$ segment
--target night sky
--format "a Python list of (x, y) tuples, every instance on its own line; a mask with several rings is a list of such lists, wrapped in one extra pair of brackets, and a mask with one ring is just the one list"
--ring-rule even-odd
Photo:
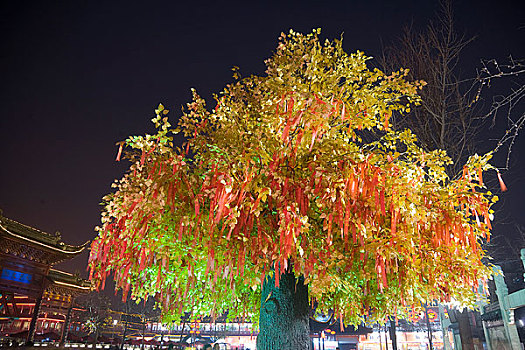
[[(117, 142), (132, 134), (152, 132), (153, 111), (160, 101), (169, 109), (172, 122), (179, 116), (180, 107), (190, 100), (190, 88), (194, 87), (207, 99), (231, 80), (231, 66), (240, 66), (242, 75), (263, 74), (263, 60), (269, 57), (276, 46), (279, 33), (292, 29), (308, 33), (314, 28), (322, 27), (322, 37), (337, 38), (343, 33), (346, 52), (361, 50), (371, 56), (379, 56), (382, 47), (401, 35), (403, 26), (413, 23), (415, 29), (425, 26), (438, 9), (438, 3), (431, 1), (301, 1), (295, 2), (245, 1), (241, 2), (215, 1), (168, 1), (164, 3), (125, 1), (74, 1), (3, 1), (0, 7), (1, 64), (0, 127), (0, 206), (4, 216), (51, 233), (59, 230), (65, 243), (78, 245), (95, 237), (94, 227), (100, 223), (101, 197), (110, 191), (113, 180), (121, 177), (126, 168), (126, 162), (116, 163)], [(525, 6), (522, 1), (455, 1), (454, 8), (458, 31), (478, 39), (465, 50), (461, 68), (464, 76), (473, 76), (481, 58), (504, 60), (511, 54), (516, 58), (525, 58)], [(510, 190), (502, 196), (501, 219), (509, 225), (497, 226), (504, 230), (516, 223), (525, 224), (523, 199), (525, 195), (525, 130), (522, 130), (511, 159), (511, 169), (503, 175)], [(85, 269), (87, 253), (60, 267), (71, 272)], [(491, 148), (505, 126), (503, 119), (496, 129), (487, 134), (485, 148)], [(505, 162), (497, 158), (495, 166), (503, 167)]]

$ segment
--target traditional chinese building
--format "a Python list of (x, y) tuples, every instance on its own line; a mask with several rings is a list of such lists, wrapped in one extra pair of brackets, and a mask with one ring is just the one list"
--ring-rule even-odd
[(2, 216), (0, 212), (0, 331), (2, 336), (10, 336), (24, 339), (28, 342), (33, 342), (35, 335), (58, 339), (62, 342), (67, 335), (68, 325), (74, 300), (79, 295), (89, 292), (91, 288), (90, 283), (76, 275), (54, 269), (54, 265), (73, 258), (81, 253), (87, 247), (87, 243), (81, 246), (72, 246), (62, 242), (60, 233), (50, 234), (28, 226)]

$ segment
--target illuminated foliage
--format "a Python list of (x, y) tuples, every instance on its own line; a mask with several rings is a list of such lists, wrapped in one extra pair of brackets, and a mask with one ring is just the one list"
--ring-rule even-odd
[[(100, 287), (113, 270), (118, 287), (134, 298), (157, 297), (166, 319), (177, 319), (184, 310), (213, 315), (228, 309), (231, 316), (257, 316), (264, 276), (273, 275), (278, 285), (280, 272), (290, 268), (308, 284), (310, 297), (324, 309), (331, 308), (348, 323), (360, 323), (364, 318), (379, 320), (395, 312), (400, 305), (419, 305), (421, 301), (434, 300), (473, 304), (478, 281), (491, 273), (481, 262), (484, 255), (479, 242), (489, 237), (492, 196), (483, 185), (482, 172), (492, 168), (488, 163), (490, 155), (471, 157), (460, 179), (449, 179), (443, 167), (450, 161), (443, 151), (428, 152), (419, 147), (411, 131), (395, 132), (388, 125), (393, 112), (404, 113), (420, 101), (416, 91), (424, 84), (405, 80), (406, 70), (388, 76), (376, 69), (370, 70), (365, 63), (369, 58), (360, 52), (349, 55), (343, 51), (341, 40), (319, 42), (319, 30), (307, 35), (292, 32), (281, 36), (275, 55), (267, 61), (266, 75), (241, 78), (235, 69), (235, 82), (227, 86), (216, 98), (216, 108), (207, 110), (205, 102), (195, 91), (176, 128), (172, 129), (166, 116), (168, 111), (160, 104), (153, 119), (158, 131), (155, 135), (131, 136), (121, 146), (131, 163), (129, 172), (115, 184), (116, 191), (106, 197), (102, 223), (90, 257), (91, 277)], [(173, 148), (171, 135), (182, 131), (188, 142), (180, 149)]]

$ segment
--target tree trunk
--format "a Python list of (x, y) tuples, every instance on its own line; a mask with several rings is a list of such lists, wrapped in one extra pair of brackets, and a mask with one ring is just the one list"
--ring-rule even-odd
[(434, 350), (434, 348), (432, 338), (432, 330), (428, 314), (428, 308), (426, 302), (424, 305), (425, 316), (427, 328), (429, 344), (429, 350)]
[(97, 329), (96, 327), (94, 338), (92, 344), (94, 348), (97, 343), (99, 335), (99, 329), (100, 325), (97, 325)]
[(390, 316), (389, 319), (390, 323), (389, 332), (390, 338), (392, 342), (392, 348), (393, 350), (397, 350), (398, 349), (397, 344), (396, 326), (396, 322), (394, 317)]
[(275, 282), (274, 278), (266, 277), (263, 286), (261, 297), (261, 302), (259, 324), (260, 330), (257, 339), (257, 350), (301, 350), (310, 349), (311, 343), (309, 333), (309, 313), (308, 288), (302, 277), (296, 280), (294, 274), (288, 272), (281, 275), (279, 282), (279, 288), (275, 288)]

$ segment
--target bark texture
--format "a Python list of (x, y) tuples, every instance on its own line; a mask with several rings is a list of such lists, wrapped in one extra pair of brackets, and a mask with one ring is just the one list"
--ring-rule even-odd
[(275, 282), (274, 278), (266, 278), (263, 287), (261, 298), (261, 306), (259, 323), (260, 329), (257, 341), (257, 350), (301, 350), (310, 349), (311, 343), (309, 335), (309, 315), (308, 288), (304, 283), (303, 277), (296, 279), (293, 273), (286, 273), (281, 275), (278, 288), (275, 287)]

